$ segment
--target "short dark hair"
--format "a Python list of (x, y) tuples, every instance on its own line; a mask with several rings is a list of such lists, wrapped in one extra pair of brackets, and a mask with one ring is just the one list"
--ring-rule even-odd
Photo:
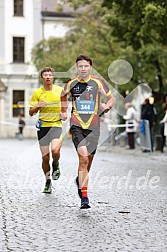
[(76, 59), (76, 63), (81, 60), (85, 60), (89, 62), (92, 67), (92, 62), (93, 62), (91, 58), (89, 56), (85, 55), (79, 55)]
[(145, 98), (145, 103), (148, 104), (150, 104), (150, 101), (148, 97), (146, 100)]
[(44, 67), (44, 68), (40, 70), (40, 76), (43, 77), (43, 73), (46, 72), (50, 72), (54, 73), (55, 70), (51, 67)]

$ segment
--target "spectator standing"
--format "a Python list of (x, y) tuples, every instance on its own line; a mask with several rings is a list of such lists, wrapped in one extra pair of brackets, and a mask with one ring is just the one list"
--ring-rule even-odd
[(166, 110), (167, 104), (167, 93), (164, 97), (162, 105), (162, 108)]
[(131, 103), (126, 103), (125, 105), (126, 111), (126, 115), (123, 116), (123, 117), (126, 121), (126, 130), (128, 138), (129, 149), (135, 149), (135, 134), (137, 130), (137, 113), (135, 109)]
[(165, 111), (165, 114), (163, 118), (160, 122), (160, 127), (161, 141), (161, 145), (160, 149), (163, 154), (163, 152), (166, 140), (167, 132), (167, 103), (163, 103), (163, 107)]
[(23, 119), (21, 114), (19, 114), (18, 117), (18, 122), (19, 128), (18, 126), (19, 132), (19, 140), (22, 140), (23, 138), (23, 130), (25, 126), (25, 121)]
[[(148, 120), (149, 124), (150, 135), (151, 145), (151, 149), (153, 152), (153, 143), (154, 131), (154, 127), (156, 119), (157, 114), (156, 109), (153, 105), (154, 104), (151, 104), (149, 99), (146, 99), (144, 103), (141, 107), (141, 119), (144, 120)], [(145, 151), (144, 149), (143, 151)]]

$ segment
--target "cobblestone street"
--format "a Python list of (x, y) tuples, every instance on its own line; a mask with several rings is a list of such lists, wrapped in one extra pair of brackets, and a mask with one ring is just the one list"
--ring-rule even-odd
[(80, 202), (74, 182), (77, 172), (77, 166), (78, 162), (76, 153), (70, 140), (62, 146), (60, 162), (61, 170), (61, 178), (57, 181), (53, 181), (53, 190), (52, 194), (48, 195), (42, 193), (45, 181), (41, 166), (41, 158), (37, 140), (0, 139), (0, 170), (1, 174), (0, 187), (0, 251), (5, 252), (55, 252), (59, 251), (74, 252), (98, 252), (103, 251), (118, 252), (133, 252), (137, 251), (144, 252), (167, 252), (167, 212), (166, 208), (167, 204), (167, 155), (156, 152), (151, 154), (143, 153), (139, 150), (129, 151), (124, 148), (110, 147), (99, 147), (93, 163), (90, 175), (89, 188), (89, 193), (91, 209), (87, 210), (80, 210)]

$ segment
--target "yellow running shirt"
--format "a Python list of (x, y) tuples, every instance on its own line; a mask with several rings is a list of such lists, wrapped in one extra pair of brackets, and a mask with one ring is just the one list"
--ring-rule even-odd
[(60, 118), (61, 106), (61, 97), (62, 87), (56, 86), (58, 85), (53, 85), (53, 87), (51, 91), (47, 91), (43, 86), (35, 90), (30, 100), (29, 105), (31, 107), (35, 107), (40, 101), (44, 101), (47, 103), (46, 107), (44, 107), (40, 108), (39, 113), (39, 118), (42, 122), (42, 127), (54, 127), (52, 126), (58, 127), (62, 127), (62, 123)]

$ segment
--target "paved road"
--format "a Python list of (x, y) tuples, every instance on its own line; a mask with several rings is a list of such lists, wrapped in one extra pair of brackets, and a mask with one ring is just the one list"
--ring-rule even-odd
[(158, 153), (148, 154), (144, 154), (139, 150), (130, 151), (123, 148), (113, 147), (100, 147), (94, 161), (90, 177), (89, 191), (90, 201), (92, 208), (89, 210), (80, 210), (80, 201), (78, 197), (74, 183), (74, 179), (77, 172), (77, 157), (74, 149), (71, 143), (63, 145), (61, 156), (61, 176), (59, 180), (53, 182), (54, 189), (52, 195), (46, 195), (41, 192), (44, 185), (44, 178), (40, 166), (40, 153), (38, 149), (38, 143), (34, 140), (25, 140), (21, 141), (13, 139), (9, 140), (5, 139), (0, 141), (0, 170), (1, 174), (0, 185), (0, 251), (7, 252), (58, 252), (56, 251), (77, 252), (98, 252), (102, 251), (121, 252), (133, 252), (137, 251), (158, 252), (167, 252), (167, 212), (166, 208), (167, 204), (167, 189), (166, 185), (167, 173), (166, 163), (167, 159), (167, 155)]

